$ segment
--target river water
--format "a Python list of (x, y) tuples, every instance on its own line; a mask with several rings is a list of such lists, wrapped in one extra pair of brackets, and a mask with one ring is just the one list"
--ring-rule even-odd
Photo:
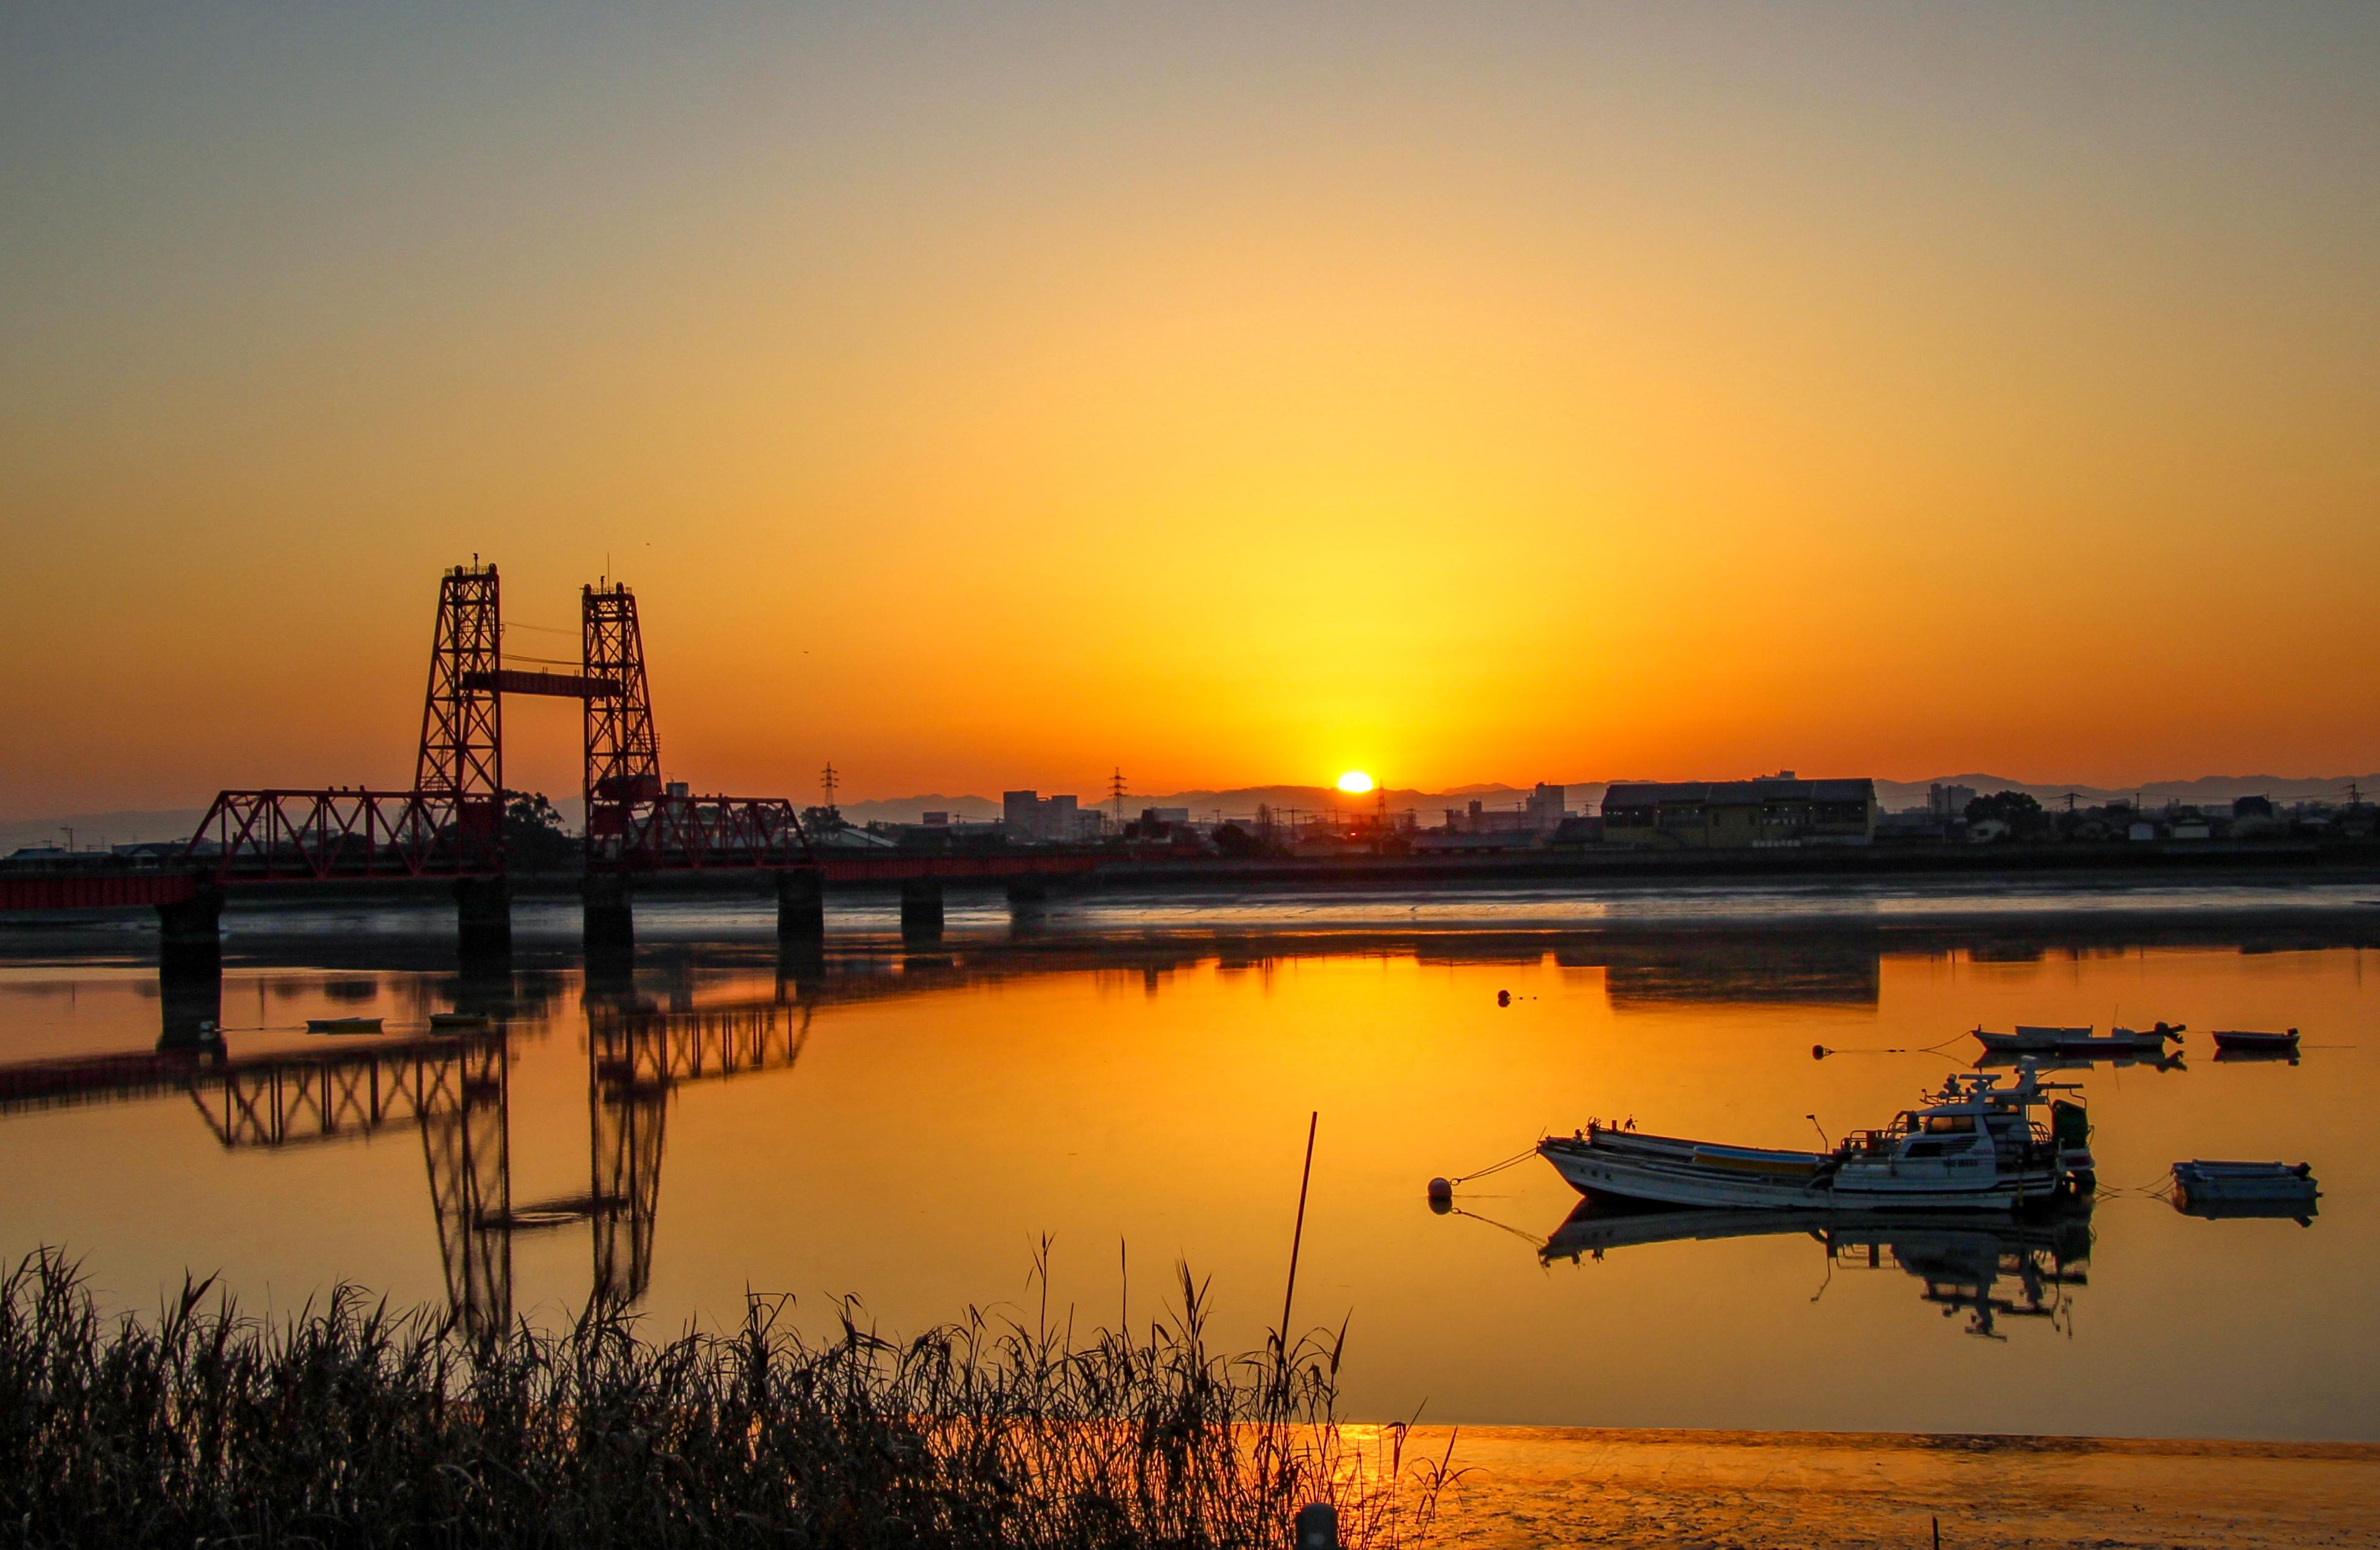
[[(294, 1308), (338, 1280), (475, 1317), (564, 1318), (600, 1287), (633, 1299), (656, 1333), (734, 1322), (747, 1293), (790, 1293), (820, 1320), (848, 1293), (887, 1331), (915, 1330), (980, 1306), (1041, 1316), (1033, 1265), (1046, 1239), (1050, 1307), (1084, 1324), (1159, 1316), (1184, 1265), (1207, 1286), (1219, 1345), (1253, 1349), (1280, 1316), (1310, 1114), (1319, 1114), (1292, 1326), (1345, 1330), (1345, 1408), (1357, 1418), (1527, 1425), (2044, 1433), (2255, 1439), (2380, 1440), (2380, 1360), (2366, 1335), (2380, 1258), (2373, 1117), (2380, 1094), (2380, 912), (2353, 890), (2074, 890), (1636, 895), (1102, 902), (1013, 926), (1003, 908), (954, 907), (942, 942), (905, 948), (885, 912), (840, 914), (824, 952), (782, 956), (758, 901), (641, 904), (634, 961), (587, 967), (561, 908), (526, 907), (508, 968), (459, 972), (432, 912), (235, 913), (220, 989), (161, 999), (150, 938), (129, 929), (0, 937), (0, 1254), (65, 1244), (112, 1304), (150, 1309), (186, 1272), (215, 1273), (254, 1310)], [(1580, 1200), (1535, 1157), (1464, 1185), (1449, 1214), (1428, 1208), (1426, 1181), (1476, 1170), (1597, 1116), (1664, 1132), (1791, 1147), (1883, 1121), (1977, 1054), (1964, 1029), (2024, 1023), (2143, 1024), (2161, 1019), (2199, 1029), (2181, 1065), (2081, 1069), (2106, 1195), (2082, 1218), (2013, 1228), (1935, 1221), (1760, 1231), (1701, 1217), (1573, 1216)], [(2154, 1192), (2190, 1156), (2311, 1161), (2325, 1193), (2312, 1220), (2192, 1218)], [(2214, 1061), (2204, 1029), (2301, 1027), (2298, 1064)], [(161, 1033), (208, 1013), (224, 1027), (222, 1056), (159, 1051)], [(457, 1008), (492, 1016), (491, 1035), (430, 1039), (427, 1018)], [(379, 1036), (309, 1035), (307, 1018), (380, 1016)]]

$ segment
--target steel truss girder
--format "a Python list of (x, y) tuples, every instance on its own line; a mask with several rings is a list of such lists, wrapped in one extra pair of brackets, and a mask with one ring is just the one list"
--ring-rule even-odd
[(456, 876), (502, 870), (501, 806), (495, 799), (419, 791), (401, 792), (336, 789), (223, 791), (206, 812), (190, 841), (190, 855), (220, 880), (325, 879), (334, 878)]
[(728, 867), (782, 867), (810, 865), (814, 858), (794, 803), (787, 799), (717, 796), (674, 796), (618, 805), (618, 830), (608, 858), (616, 865), (640, 868), (692, 870)]

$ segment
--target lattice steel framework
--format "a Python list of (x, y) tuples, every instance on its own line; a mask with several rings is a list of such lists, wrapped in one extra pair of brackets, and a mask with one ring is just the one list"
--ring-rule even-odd
[(455, 567), (443, 576), (415, 787), (410, 792), (350, 788), (225, 791), (211, 805), (188, 846), (188, 858), (219, 881), (482, 875), (504, 869), (501, 699), (508, 693), (579, 698), (584, 704), (586, 842), (590, 868), (803, 867), (817, 865), (791, 799), (670, 794), (662, 779), (636, 599), (625, 585), (609, 584), (582, 588), (583, 674), (504, 669), (498, 569), (476, 565)]
[(592, 1289), (596, 1298), (623, 1307), (639, 1302), (649, 1288), (669, 1092), (662, 1086), (608, 1088), (596, 1078), (590, 1061), (590, 1195), (607, 1207), (592, 1213)]
[(451, 1306), (473, 1333), (498, 1330), (509, 1324), (513, 1308), (507, 1048), (501, 1040), (466, 1047), (452, 1102), (434, 1105), (421, 1119), (425, 1159)]
[(585, 769), (586, 834), (590, 857), (615, 861), (623, 856), (635, 808), (660, 800), (662, 790), (636, 601), (625, 585), (582, 588), (584, 674), (589, 678), (607, 680), (617, 687), (613, 695), (585, 700)]
[(455, 567), (443, 576), (414, 790), (421, 793), (456, 798), (459, 818), (467, 829), (492, 835), (500, 831), (504, 793), (502, 753), (502, 697), (498, 688), (502, 649), (499, 583), (495, 565)]

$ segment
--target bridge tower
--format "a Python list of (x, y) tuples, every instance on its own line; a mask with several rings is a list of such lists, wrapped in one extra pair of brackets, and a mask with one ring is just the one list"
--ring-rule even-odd
[(650, 815), (662, 791), (636, 599), (625, 584), (582, 588), (584, 675), (613, 684), (612, 695), (586, 700), (584, 782), (587, 869), (584, 884), (584, 936), (589, 946), (620, 952), (634, 940), (627, 872), (656, 840), (638, 817)]
[(585, 700), (585, 795), (590, 859), (620, 861), (635, 847), (635, 808), (660, 799), (662, 790), (636, 601), (625, 585), (583, 587), (584, 673), (588, 678), (608, 680), (618, 686), (613, 695)]
[(458, 798), (458, 821), (467, 830), (492, 838), (501, 832), (503, 788), (501, 711), (501, 626), (498, 574), (494, 564), (455, 567), (443, 575), (414, 790), (420, 793)]
[(502, 635), (498, 570), (475, 564), (452, 568), (443, 575), (414, 790), (418, 796), (453, 801), (453, 840), (465, 871), (455, 878), (459, 948), (469, 958), (499, 958), (510, 948), (509, 888), (504, 874), (501, 658)]

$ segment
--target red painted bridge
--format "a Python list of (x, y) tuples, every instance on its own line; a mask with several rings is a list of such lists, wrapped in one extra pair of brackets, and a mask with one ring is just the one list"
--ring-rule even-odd
[(583, 707), (585, 850), (590, 934), (625, 935), (627, 891), (638, 874), (710, 869), (775, 872), (795, 928), (806, 930), (821, 884), (901, 882), (909, 914), (940, 926), (939, 895), (927, 907), (926, 890), (943, 880), (995, 880), (1087, 873), (1098, 864), (1091, 853), (854, 853), (813, 849), (790, 797), (697, 794), (662, 778), (635, 597), (624, 585), (582, 587), (580, 672), (506, 668), (498, 571), (494, 565), (455, 567), (443, 575), (414, 783), (406, 789), (353, 787), (226, 790), (215, 796), (186, 846), (179, 867), (107, 871), (70, 866), (35, 874), (0, 875), (0, 910), (34, 911), (150, 905), (202, 912), (184, 928), (210, 938), (221, 890), (276, 883), (454, 878), (467, 939), (506, 938), (504, 811), (514, 793), (504, 783), (503, 702), (507, 695), (576, 698)]
[(187, 902), (197, 898), (201, 882), (196, 874), (188, 870), (16, 874), (0, 876), (0, 911), (25, 912), (168, 905)]

